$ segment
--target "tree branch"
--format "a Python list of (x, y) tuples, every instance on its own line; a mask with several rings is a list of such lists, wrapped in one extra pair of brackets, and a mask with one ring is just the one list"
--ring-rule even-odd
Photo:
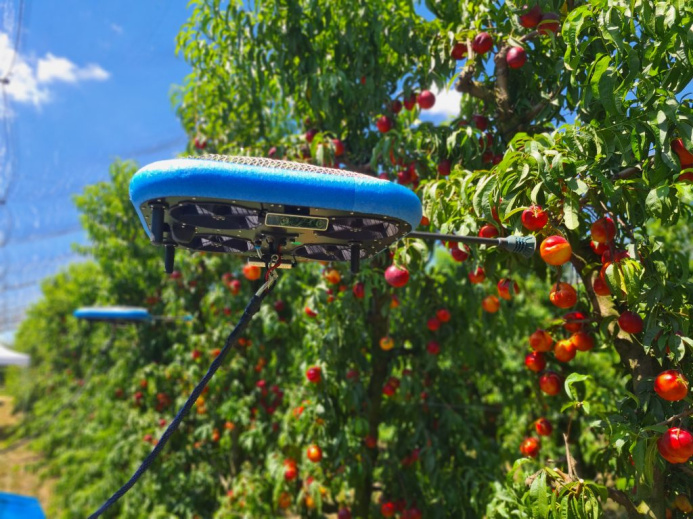
[(496, 82), (495, 94), (498, 112), (498, 117), (501, 121), (505, 121), (511, 118), (513, 111), (510, 104), (510, 97), (508, 81), (508, 66), (506, 60), (507, 54), (510, 48), (507, 42), (495, 56), (494, 59)]
[(629, 519), (637, 519), (641, 517), (640, 513), (638, 511), (635, 506), (625, 493), (621, 491), (609, 487), (608, 489), (607, 487), (609, 498), (619, 504), (626, 509), (627, 514)]
[(467, 93), (487, 103), (494, 103), (494, 93), (480, 83), (473, 80), (476, 72), (475, 54), (469, 41), (467, 41), (467, 47), (468, 51), (467, 58), (467, 64), (457, 79), (455, 86), (455, 90), (461, 93)]
[(641, 172), (641, 169), (638, 167), (629, 167), (617, 173), (614, 177), (614, 179), (621, 180), (630, 178)]
[(688, 416), (693, 415), (693, 407), (691, 407), (678, 414), (671, 417), (666, 420), (663, 421), (656, 424), (657, 426), (662, 425), (668, 425), (676, 421), (676, 420), (684, 418)]

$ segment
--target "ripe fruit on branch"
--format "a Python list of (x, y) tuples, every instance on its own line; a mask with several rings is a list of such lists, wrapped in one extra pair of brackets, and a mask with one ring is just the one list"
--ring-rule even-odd
[(675, 505), (681, 512), (688, 513), (693, 512), (693, 506), (687, 496), (682, 494), (678, 494), (674, 500)]
[(520, 452), (525, 456), (534, 458), (538, 455), (540, 448), (540, 441), (536, 438), (531, 437), (529, 438), (525, 438), (521, 443), (520, 448)]
[(511, 300), (513, 294), (519, 294), (519, 287), (516, 282), (515, 282), (509, 278), (502, 278), (497, 285), (498, 295), (502, 298), (506, 300)]
[(620, 328), (625, 332), (631, 334), (635, 334), (640, 333), (643, 329), (643, 321), (641, 317), (636, 313), (630, 311), (624, 311), (621, 315), (617, 321)]
[(284, 477), (286, 481), (292, 481), (296, 479), (298, 472), (295, 462), (292, 460), (285, 460), (284, 464), (285, 466)]
[(486, 238), (493, 238), (498, 237), (499, 233), (497, 228), (490, 224), (484, 224), (479, 231), (479, 236)]
[(590, 246), (594, 253), (601, 257), (605, 251), (609, 250), (609, 246), (607, 244), (599, 243), (592, 241), (590, 241)]
[(324, 276), (328, 283), (333, 284), (339, 284), (341, 281), (341, 274), (335, 269), (331, 269), (327, 271), (326, 271), (324, 275)]
[(513, 69), (517, 69), (522, 68), (525, 64), (527, 60), (527, 54), (523, 47), (516, 46), (509, 49), (506, 55), (506, 62), (509, 67)]
[(307, 457), (311, 462), (316, 463), (320, 462), (323, 456), (322, 451), (318, 445), (313, 444), (308, 447), (306, 453)]
[(683, 141), (680, 137), (671, 141), (671, 146), (672, 150), (676, 153), (679, 159), (682, 169), (685, 169), (693, 167), (693, 154), (685, 148)]
[(610, 290), (607, 283), (599, 276), (594, 279), (593, 288), (595, 293), (600, 296), (610, 296), (611, 294)]
[(365, 296), (365, 285), (361, 282), (357, 282), (353, 287), (352, 289), (354, 296), (358, 299), (363, 299)]
[(448, 159), (443, 159), (438, 163), (437, 168), (438, 173), (442, 176), (447, 176), (450, 174), (451, 168), (451, 161)]
[(278, 504), (281, 509), (285, 509), (289, 507), (291, 504), (291, 497), (289, 493), (287, 492), (282, 492), (279, 497), (278, 500)]
[(229, 281), (228, 285), (227, 285), (232, 295), (236, 295), (240, 292), (241, 286), (241, 284), (240, 280), (234, 279), (230, 281)]
[(429, 90), (423, 90), (417, 97), (417, 103), (421, 109), (429, 109), (433, 107), (435, 103), (435, 95)]
[(538, 434), (542, 436), (548, 436), (552, 434), (553, 428), (551, 423), (545, 418), (539, 418), (535, 423), (535, 428)]
[(481, 131), (485, 131), (487, 129), (489, 122), (488, 118), (482, 115), (475, 114), (472, 117), (475, 127)]
[(194, 145), (196, 149), (201, 150), (205, 149), (207, 145), (207, 140), (203, 137), (195, 137), (194, 140)]
[(434, 355), (438, 355), (440, 352), (440, 345), (435, 341), (431, 341), (427, 343), (426, 349), (429, 354)]
[(314, 384), (316, 384), (320, 382), (322, 378), (321, 369), (319, 366), (314, 366), (307, 369), (305, 374), (308, 381)]
[(577, 312), (570, 312), (564, 315), (563, 318), (565, 322), (563, 326), (566, 331), (574, 333), (579, 331), (583, 329), (585, 323), (580, 321), (587, 321), (587, 316), (581, 312), (575, 311)]
[(613, 256), (613, 261), (612, 258), (612, 254), (610, 249), (608, 249), (602, 254), (601, 259), (602, 263), (605, 264), (612, 262), (619, 262), (626, 258), (630, 257), (628, 252), (624, 250), (615, 250)]
[(668, 429), (658, 440), (657, 445), (658, 449), (663, 458), (672, 463), (686, 463), (689, 458), (693, 457), (693, 435), (687, 430), (676, 427)]
[(332, 139), (332, 142), (334, 147), (334, 151), (335, 157), (339, 157), (343, 155), (345, 150), (345, 148), (343, 142), (339, 139)]
[(451, 319), (451, 314), (449, 310), (445, 309), (441, 309), (437, 310), (436, 315), (437, 319), (442, 323), (446, 323), (450, 321)]
[(536, 352), (546, 352), (551, 351), (552, 347), (554, 341), (550, 334), (546, 331), (542, 329), (538, 329), (530, 335), (529, 339), (530, 347)]
[(530, 10), (525, 4), (522, 9), (526, 12), (519, 16), (519, 23), (522, 27), (527, 28), (533, 28), (537, 26), (540, 22), (542, 18), (542, 13), (541, 9), (538, 5), (534, 5)]
[(593, 349), (595, 344), (593, 336), (586, 332), (582, 331), (578, 331), (571, 336), (570, 340), (577, 350), (584, 352)]
[(534, 351), (527, 354), (524, 361), (526, 367), (530, 370), (535, 372), (539, 372), (546, 368), (546, 361), (544, 353)]
[(435, 317), (431, 317), (427, 322), (427, 328), (431, 331), (436, 331), (440, 328), (441, 322)]
[(466, 261), (469, 257), (470, 251), (469, 247), (465, 244), (463, 249), (459, 248), (456, 243), (454, 247), (450, 247), (450, 251), (453, 259), (458, 262), (462, 262)]
[(410, 96), (405, 99), (404, 100), (404, 106), (407, 110), (411, 111), (414, 107), (416, 104), (417, 98), (417, 94), (415, 93), (411, 93)]
[(395, 395), (400, 384), (399, 380), (395, 377), (390, 377), (383, 387), (382, 391), (384, 395), (390, 397)]
[(570, 243), (563, 237), (558, 235), (554, 235), (548, 237), (542, 241), (540, 248), (540, 254), (542, 259), (547, 263), (554, 266), (559, 266), (564, 264), (569, 261), (572, 254), (572, 249)]
[(313, 318), (317, 317), (318, 313), (309, 307), (307, 305), (304, 309), (305, 314), (309, 317)]
[(377, 129), (382, 133), (386, 133), (390, 131), (393, 127), (393, 123), (392, 119), (384, 115), (377, 119), (376, 124)]
[(478, 267), (468, 273), (468, 278), (472, 284), (479, 284), (484, 281), (486, 277), (484, 269), (482, 267)]
[(550, 301), (556, 306), (563, 309), (573, 307), (577, 302), (577, 292), (570, 284), (561, 282), (560, 283), (554, 284), (550, 292), (549, 297)]
[(400, 288), (404, 286), (408, 283), (409, 279), (409, 274), (408, 270), (391, 265), (385, 271), (385, 279), (388, 284), (396, 288)]
[(456, 42), (453, 46), (450, 54), (453, 59), (458, 61), (464, 59), (466, 56), (468, 51), (466, 43), (462, 42)]
[(521, 218), (523, 226), (530, 231), (537, 231), (543, 229), (548, 222), (548, 214), (538, 205), (532, 205), (523, 211)]
[(337, 515), (337, 519), (352, 519), (352, 515), (349, 509), (347, 508), (340, 508)]
[(558, 361), (563, 362), (568, 362), (573, 359), (576, 355), (576, 348), (573, 342), (569, 339), (558, 340), (554, 348), (555, 357)]
[(246, 263), (243, 267), (242, 271), (245, 278), (251, 281), (258, 280), (261, 276), (261, 268), (257, 266), (251, 265)]
[(492, 49), (493, 45), (493, 39), (489, 33), (485, 32), (481, 32), (475, 36), (471, 44), (472, 49), (476, 54), (483, 55)]
[(482, 300), (482, 306), (483, 310), (489, 313), (495, 313), (499, 311), (500, 305), (499, 299), (495, 295), (490, 295)]
[(689, 383), (686, 377), (679, 371), (671, 369), (660, 373), (656, 378), (654, 384), (654, 391), (663, 399), (669, 401), (679, 401), (683, 399), (687, 396)]
[(405, 169), (400, 171), (397, 173), (397, 179), (398, 183), (404, 185), (408, 185), (412, 183), (414, 179), (414, 176), (409, 169)]
[(542, 392), (550, 396), (554, 396), (560, 393), (562, 381), (560, 376), (556, 372), (548, 371), (542, 374), (539, 380), (539, 386)]
[(613, 220), (609, 217), (604, 217), (597, 220), (591, 225), (590, 232), (592, 241), (599, 243), (607, 243), (612, 242), (616, 234), (616, 228)]
[(394, 348), (394, 340), (390, 337), (384, 337), (380, 339), (379, 344), (380, 348), (384, 351), (388, 351)]
[[(403, 107), (402, 102), (398, 100), (393, 100), (390, 104), (390, 109), (392, 113), (396, 114), (400, 113)], [(392, 151), (391, 153), (391, 158), (392, 156)]]
[(485, 132), (482, 136), (479, 137), (479, 147), (483, 149), (490, 148), (493, 146), (493, 134), (489, 132)]
[(417, 508), (413, 507), (402, 511), (401, 518), (402, 519), (422, 519), (423, 515), (421, 511)]
[(390, 518), (395, 516), (396, 511), (396, 507), (394, 503), (390, 501), (385, 501), (381, 506), (381, 515), (386, 518)]
[(537, 29), (539, 33), (543, 35), (547, 35), (553, 33), (557, 33), (560, 28), (560, 15), (556, 13), (544, 13)]

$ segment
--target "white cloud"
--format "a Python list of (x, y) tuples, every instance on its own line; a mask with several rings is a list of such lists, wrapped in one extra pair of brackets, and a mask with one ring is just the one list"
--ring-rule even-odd
[(75, 83), (79, 81), (90, 80), (97, 80), (102, 81), (109, 78), (110, 74), (98, 65), (94, 64), (89, 64), (82, 68), (79, 67), (66, 58), (57, 57), (49, 52), (46, 57), (38, 60), (36, 72), (36, 77), (39, 83), (48, 83), (56, 81), (61, 81), (69, 83)]
[(110, 26), (111, 29), (116, 33), (120, 35), (123, 34), (124, 30), (122, 26), (118, 25), (119, 24), (112, 23)]
[(432, 109), (426, 110), (426, 114), (430, 116), (442, 116), (447, 119), (451, 119), (457, 117), (460, 112), (461, 93), (458, 92), (453, 89), (447, 90), (438, 90), (434, 85), (431, 89), (434, 93), (436, 97), (436, 101)]
[[(18, 103), (32, 104), (37, 107), (50, 101), (51, 95), (48, 85), (59, 82), (74, 84), (83, 81), (103, 81), (109, 78), (110, 74), (97, 64), (89, 64), (81, 68), (66, 58), (55, 56), (50, 53), (37, 60), (29, 58), (20, 54), (14, 56), (13, 43), (8, 34), (0, 32), (0, 77), (4, 77), (6, 68), (14, 61), (8, 84), (4, 86), (6, 92), (9, 98)], [(9, 114), (3, 114), (0, 106), (0, 119)]]

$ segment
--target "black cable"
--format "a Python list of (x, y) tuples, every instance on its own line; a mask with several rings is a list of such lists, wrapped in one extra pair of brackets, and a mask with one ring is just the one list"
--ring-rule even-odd
[(249, 323), (251, 319), (259, 310), (262, 302), (266, 295), (270, 293), (274, 283), (269, 282), (266, 289), (262, 289), (252, 297), (237, 325), (228, 337), (220, 354), (214, 359), (207, 372), (192, 392), (188, 399), (162, 435), (158, 442), (127, 483), (126, 483), (107, 500), (96, 512), (89, 516), (89, 519), (94, 519), (100, 516), (134, 486), (139, 479), (155, 460), (202, 392), (206, 386), (223, 362), (227, 354), (236, 343), (238, 338)]

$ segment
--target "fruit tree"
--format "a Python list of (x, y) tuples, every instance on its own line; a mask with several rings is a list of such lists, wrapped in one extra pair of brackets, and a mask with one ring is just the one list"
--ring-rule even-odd
[[(304, 0), (253, 2), (198, 0), (178, 39), (179, 51), (193, 69), (173, 98), (189, 138), (188, 154), (249, 154), (350, 169), (406, 185), (420, 195), (425, 210), (420, 230), (487, 236), (535, 235), (541, 244), (534, 258), (525, 259), (491, 248), (405, 239), (352, 275), (345, 264), (305, 265), (286, 273), (241, 342), (149, 473), (116, 507), (122, 517), (403, 517), (599, 517), (610, 511), (624, 517), (682, 517), (693, 493), (693, 409), (689, 381), (693, 376), (692, 279), (693, 75), (693, 6), (688, 2), (545, 0), (530, 5), (486, 0), (414, 3), (391, 0)], [(10, 381), (28, 415), (24, 427), (46, 455), (62, 496), (56, 506), (68, 516), (85, 515), (124, 482), (200, 377), (263, 275), (228, 256), (179, 253), (179, 270), (166, 277), (127, 200), (127, 182), (136, 166), (119, 161), (111, 169), (112, 182), (91, 187), (77, 201), (91, 240), (90, 259), (44, 284), (45, 295), (20, 330), (16, 344), (41, 360), (29, 382), (16, 373)], [(194, 315), (190, 323), (117, 328), (109, 353), (97, 354), (109, 332), (104, 325), (87, 326), (68, 317), (74, 306), (96, 303), (147, 304), (155, 313)], [(449, 87), (461, 96), (452, 118), (423, 117), (443, 99), (450, 99)], [(81, 381), (85, 394), (46, 427), (46, 421)]]

